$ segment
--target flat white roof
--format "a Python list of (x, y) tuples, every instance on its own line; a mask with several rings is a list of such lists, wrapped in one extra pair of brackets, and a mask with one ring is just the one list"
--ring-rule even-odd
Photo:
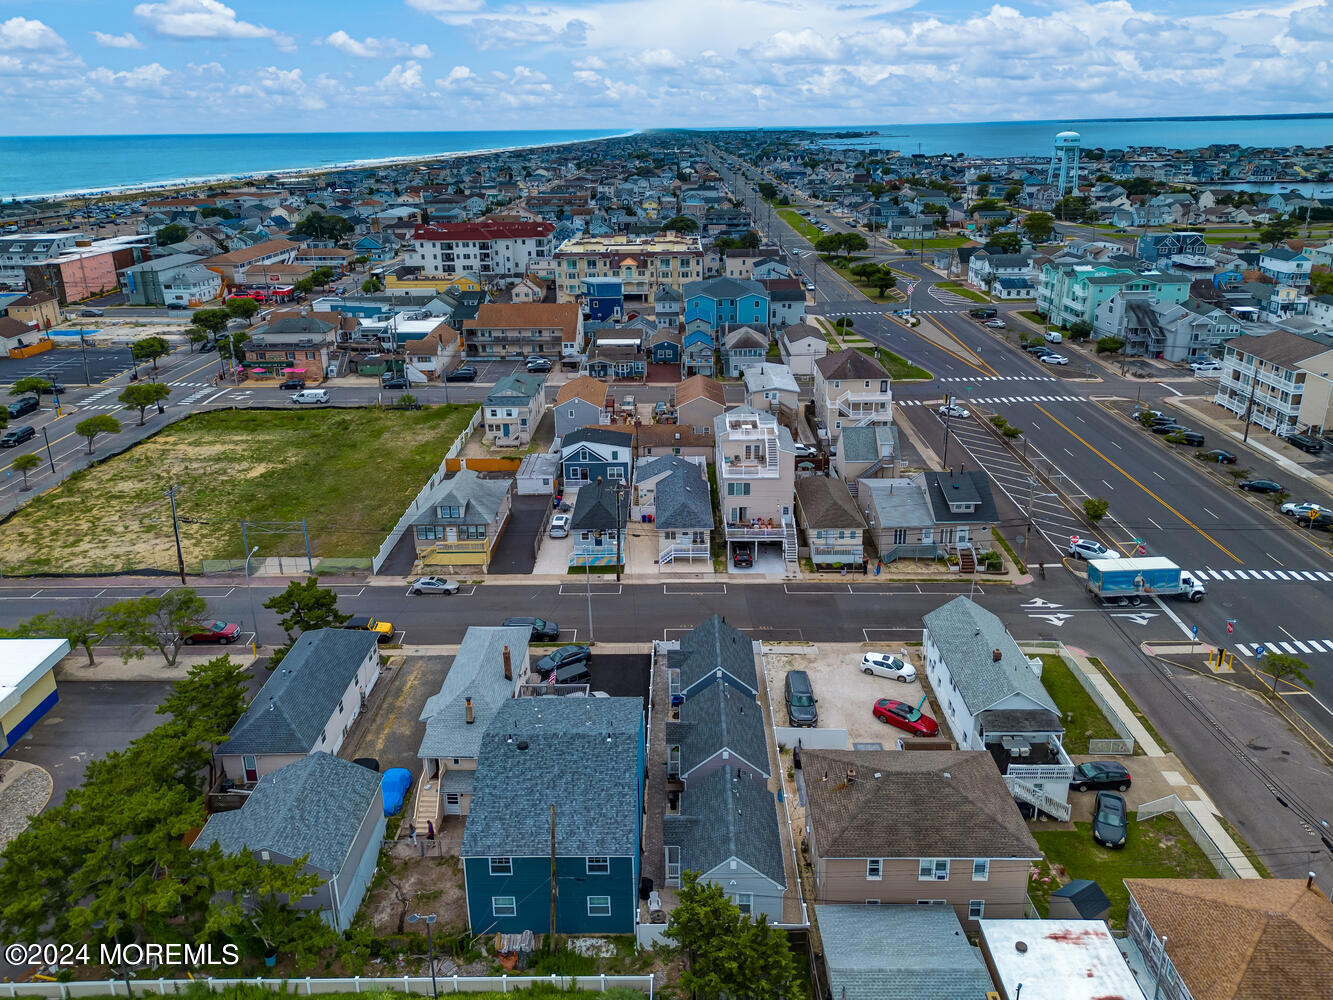
[(8, 712), (17, 704), (32, 685), (71, 650), (66, 639), (0, 639), (0, 716)]
[(1171, 569), (1176, 568), (1176, 564), (1168, 558), (1157, 556), (1144, 557), (1109, 558), (1089, 560), (1096, 563), (1102, 571)]
[(1014, 996), (1021, 982), (1023, 1000), (1103, 1000), (1109, 996), (1124, 1000), (1147, 1000), (1104, 921), (1097, 920), (1071, 920), (983, 919), (979, 921), (983, 950), (988, 953), (1006, 996)]

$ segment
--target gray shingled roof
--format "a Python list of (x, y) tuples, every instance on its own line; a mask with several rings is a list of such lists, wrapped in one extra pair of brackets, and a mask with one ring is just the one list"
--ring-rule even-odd
[(797, 480), (795, 489), (803, 521), (806, 527), (812, 529), (864, 529), (866, 525), (864, 517), (850, 493), (847, 484), (840, 479), (823, 476), (809, 476)]
[(564, 436), (561, 441), (562, 451), (566, 452), (576, 444), (589, 443), (613, 445), (631, 449), (633, 442), (633, 435), (632, 431), (593, 426), (586, 426), (577, 429)]
[(758, 281), (749, 279), (738, 279), (723, 277), (717, 277), (698, 281), (686, 282), (683, 287), (683, 297), (687, 299), (702, 295), (715, 299), (735, 299), (751, 295), (767, 296), (766, 290)]
[[(1059, 710), (1029, 665), (1027, 659), (996, 615), (961, 595), (941, 607), (923, 616), (923, 621), (937, 647), (954, 683), (970, 714), (974, 716), (1017, 694), (1023, 695), (1037, 707), (1045, 708), (1059, 716)], [(1002, 656), (998, 662), (993, 661), (993, 651), (998, 649)], [(1006, 707), (1019, 708), (1023, 706), (1015, 704)]]
[(485, 402), (489, 404), (515, 398), (525, 400), (529, 400), (544, 391), (545, 377), (534, 373), (514, 372), (498, 381), (487, 394)]
[(630, 856), (638, 854), (638, 821), (641, 805), (639, 787), (644, 703), (640, 699), (542, 696), (507, 700), (492, 719), (483, 736), (461, 856), (546, 856), (550, 842), (550, 805), (555, 804), (557, 853), (561, 856)]
[[(921, 477), (910, 478), (864, 479), (858, 480), (858, 503), (870, 505), (877, 531), (897, 527), (929, 527), (935, 524), (933, 510), (921, 487)], [(851, 428), (844, 428), (843, 434)]]
[[(807, 814), (814, 830), (814, 843), (822, 858), (1039, 858), (1041, 854), (990, 754), (983, 751), (938, 751), (930, 752), (805, 750), (802, 754), (808, 805)], [(854, 769), (854, 777), (847, 779), (848, 768)]]
[(766, 737), (761, 710), (755, 698), (729, 684), (713, 684), (703, 689), (681, 705), (679, 721), (667, 721), (668, 742), (680, 746), (681, 773), (686, 773), (724, 749), (739, 757), (766, 777), (770, 776)]
[(309, 853), (309, 863), (331, 876), (341, 871), (367, 812), (379, 805), (380, 774), (366, 768), (320, 751), (261, 777), (241, 809), (211, 815), (193, 846), (201, 850), (216, 842), (226, 854), (235, 854), (248, 847), (253, 853), (266, 850), (294, 859)]
[(307, 754), (320, 740), (320, 736), (363, 661), (378, 646), (375, 634), (364, 631), (336, 629), (318, 629), (303, 633), (267, 680), (245, 713), (232, 728), (227, 741), (218, 749), (221, 754)]
[(700, 473), (699, 468), (692, 463), (682, 462), (683, 467), (676, 468), (657, 484), (655, 491), (655, 524), (658, 530), (712, 530), (714, 523), (709, 483)]
[(757, 671), (753, 646), (750, 638), (725, 622), (720, 616), (715, 614), (689, 632), (680, 642), (680, 648), (668, 653), (669, 668), (680, 669), (681, 689), (688, 689), (701, 679), (720, 668), (726, 671), (751, 690), (757, 691)]
[(816, 905), (814, 914), (819, 927), (832, 996), (838, 1000), (979, 1000), (994, 990), (992, 980), (965, 935), (952, 906), (890, 905)]
[[(993, 523), (999, 518), (987, 473), (980, 468), (956, 473), (927, 470), (922, 473), (923, 485), (937, 523)], [(972, 513), (952, 511), (950, 507), (951, 497), (953, 502), (978, 504)]]
[(1262, 336), (1244, 335), (1231, 339), (1226, 345), (1229, 350), (1253, 356), (1283, 367), (1293, 369), (1306, 359), (1333, 349), (1328, 342), (1279, 330)]
[[(426, 730), (417, 756), (425, 758), (476, 757), (486, 725), (514, 691), (515, 682), (504, 679), (503, 648), (509, 645), (513, 672), (516, 678), (528, 670), (529, 627), (469, 626), (438, 693), (428, 699), (420, 715)], [(469, 725), (465, 721), (465, 700), (471, 697), (475, 722)]]
[[(494, 521), (505, 497), (513, 485), (513, 479), (484, 479), (471, 469), (464, 469), (442, 481), (424, 505), (423, 511), (414, 519), (413, 524), (442, 524), (489, 525)], [(461, 507), (459, 518), (441, 518), (436, 509), (441, 506)]]
[(616, 482), (608, 481), (586, 483), (579, 487), (571, 518), (571, 530), (612, 530), (626, 526), (632, 501), (632, 492), (627, 488), (622, 498), (617, 502)]
[(889, 377), (887, 372), (880, 363), (858, 350), (846, 349), (815, 360), (815, 364), (826, 380), (884, 379)]
[(637, 464), (635, 469), (634, 480), (636, 484), (646, 483), (655, 478), (685, 466), (695, 467), (693, 463), (679, 456), (670, 454), (654, 457), (646, 457)]
[(775, 800), (763, 781), (753, 778), (738, 778), (732, 768), (722, 767), (703, 778), (690, 783), (681, 794), (680, 815), (663, 817), (663, 838), (666, 845), (680, 847), (681, 869), (708, 873), (735, 857), (785, 889), (786, 885)]

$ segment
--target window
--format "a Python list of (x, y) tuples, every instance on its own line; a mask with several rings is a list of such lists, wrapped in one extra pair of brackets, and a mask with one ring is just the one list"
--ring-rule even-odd
[(736, 893), (731, 895), (738, 908), (741, 916), (751, 915), (753, 912), (753, 893)]
[(882, 859), (867, 859), (866, 879), (871, 880), (882, 880)]
[(611, 915), (611, 907), (610, 896), (603, 895), (601, 896), (591, 896), (587, 897), (587, 915), (591, 917), (597, 916), (608, 917)]
[(968, 912), (969, 919), (979, 919), (983, 918), (985, 901), (979, 899), (977, 900), (970, 900)]
[(494, 896), (492, 899), (492, 913), (494, 917), (511, 917), (516, 915), (516, 899), (512, 896)]
[(988, 881), (989, 859), (974, 859), (973, 863), (972, 876), (972, 881)]
[(586, 873), (589, 875), (604, 875), (609, 874), (609, 857), (588, 857), (586, 860)]
[(935, 880), (944, 881), (949, 879), (949, 859), (938, 859), (924, 858), (919, 860), (919, 867), (918, 880)]
[(907, 544), (907, 529), (903, 528), (898, 528), (893, 530), (893, 543), (897, 545)]
[(489, 874), (506, 876), (512, 874), (512, 859), (509, 857), (495, 857), (489, 859)]
[(882, 900), (878, 899), (866, 899), (865, 902), (866, 905), (880, 905)]
[(747, 482), (741, 483), (727, 483), (727, 496), (747, 496), (751, 495), (751, 484)]

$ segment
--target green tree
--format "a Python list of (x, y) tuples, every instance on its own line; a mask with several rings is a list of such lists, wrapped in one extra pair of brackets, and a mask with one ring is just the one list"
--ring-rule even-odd
[(293, 287), (298, 293), (304, 295), (308, 295), (313, 291), (315, 284), (313, 277), (308, 275), (295, 281)]
[(287, 642), (275, 650), (270, 661), (271, 667), (279, 664), (300, 634), (315, 629), (341, 627), (351, 616), (338, 610), (337, 597), (333, 590), (320, 587), (316, 578), (310, 577), (303, 581), (292, 581), (285, 590), (264, 602), (263, 606), (281, 615), (280, 623), (286, 634)]
[(1054, 218), (1049, 213), (1041, 212), (1033, 212), (1023, 217), (1022, 226), (1030, 241), (1035, 244), (1047, 242), (1054, 231)]
[(196, 326), (192, 326), (185, 332), (190, 345), (190, 352), (193, 353), (195, 346), (205, 343), (209, 339), (209, 334), (204, 330)]
[(174, 666), (185, 634), (199, 622), (207, 612), (207, 603), (190, 588), (178, 588), (156, 597), (148, 596), (117, 601), (106, 607), (104, 613), (107, 631), (118, 638), (122, 659), (128, 663), (130, 659), (141, 659), (150, 650), (155, 650), (164, 657), (168, 666)]
[(1125, 346), (1125, 341), (1121, 338), (1113, 336), (1106, 336), (1097, 339), (1095, 347), (1096, 353), (1101, 354), (1111, 354), (1119, 351)]
[(121, 429), (121, 424), (117, 419), (107, 414), (99, 414), (86, 418), (75, 425), (75, 433), (86, 438), (88, 442), (87, 453), (92, 455), (95, 437), (104, 433), (118, 433)]
[(374, 293), (382, 290), (382, 283), (377, 277), (371, 276), (364, 281), (361, 286), (361, 291), (368, 294)]
[(1019, 234), (1011, 232), (996, 233), (987, 236), (987, 248), (993, 248), (995, 252), (1006, 254), (1020, 253), (1022, 246), (1022, 241)]
[(51, 391), (52, 383), (44, 378), (33, 376), (26, 376), (15, 381), (10, 388), (9, 395), (13, 396), (32, 395), (40, 395)]
[(1089, 339), (1093, 331), (1092, 324), (1084, 320), (1077, 320), (1070, 324), (1067, 331), (1069, 338), (1077, 342), (1083, 342)]
[(155, 238), (157, 246), (166, 246), (182, 242), (190, 235), (187, 227), (178, 223), (173, 223), (162, 227), (156, 231)]
[(126, 410), (139, 410), (139, 427), (145, 424), (145, 412), (148, 407), (165, 401), (170, 395), (170, 387), (160, 382), (136, 382), (128, 385), (117, 397)]
[(335, 273), (333, 269), (327, 266), (321, 266), (314, 269), (310, 276), (316, 286), (321, 287), (325, 286), (334, 279)]
[(662, 231), (671, 231), (681, 233), (696, 233), (699, 229), (698, 221), (693, 217), (685, 215), (677, 215), (667, 220), (658, 228)]
[(881, 298), (886, 294), (887, 290), (896, 286), (897, 277), (889, 266), (881, 264), (876, 266), (874, 273), (868, 279), (868, 283), (876, 289), (877, 293)]
[(749, 229), (736, 240), (737, 248), (748, 249), (758, 249), (761, 244), (761, 238), (758, 232), (753, 229)]
[(259, 310), (260, 306), (256, 300), (246, 297), (234, 297), (226, 301), (225, 308), (230, 317), (242, 319), (249, 322)]
[(28, 491), (28, 473), (42, 465), (42, 460), (36, 453), (26, 453), (15, 458), (11, 466), (22, 474), (22, 491)]
[(1303, 684), (1307, 687), (1312, 687), (1312, 683), (1307, 675), (1308, 665), (1296, 656), (1279, 652), (1267, 652), (1259, 661), (1273, 679), (1272, 684), (1275, 694), (1280, 680), (1291, 678)]
[(351, 233), (354, 227), (351, 222), (338, 215), (312, 212), (296, 223), (292, 230), (294, 236), (319, 240), (337, 241)]
[(175, 683), (172, 691), (157, 708), (156, 712), (170, 717), (172, 726), (182, 729), (183, 743), (196, 747), (199, 752), (183, 763), (196, 774), (207, 768), (209, 772), (209, 788), (213, 781), (213, 753), (244, 713), (248, 702), (248, 674), (244, 666), (224, 654), (192, 667), (185, 678)]
[(170, 353), (170, 346), (164, 337), (156, 336), (148, 336), (135, 341), (131, 349), (134, 361), (152, 361), (153, 371), (157, 370), (157, 359)]
[(1074, 195), (1066, 195), (1056, 203), (1053, 215), (1061, 221), (1080, 220), (1088, 209), (1089, 204), (1086, 198)]
[(216, 217), (224, 219), (229, 219), (233, 217), (233, 213), (230, 209), (217, 206), (204, 206), (199, 210), (200, 214), (203, 218), (212, 218)]
[(227, 309), (221, 308), (198, 309), (193, 313), (192, 321), (195, 325), (215, 337), (225, 329), (231, 317)]
[(1298, 227), (1296, 223), (1290, 220), (1278, 220), (1260, 228), (1258, 234), (1260, 241), (1265, 243), (1276, 244), (1295, 237), (1298, 231)]
[(766, 200), (773, 200), (778, 195), (778, 189), (773, 183), (765, 181), (760, 181), (757, 186), (760, 196)]
[(51, 612), (42, 612), (10, 629), (0, 631), (0, 635), (9, 638), (63, 638), (69, 642), (71, 649), (83, 649), (87, 656), (90, 666), (95, 664), (93, 647), (103, 638), (102, 615), (95, 607), (89, 605), (71, 610), (62, 615)]
[(1083, 500), (1083, 510), (1086, 518), (1091, 526), (1095, 528), (1100, 521), (1104, 519), (1109, 509), (1109, 501), (1102, 497), (1094, 498), (1090, 497)]
[(1017, 183), (1006, 188), (1002, 199), (1007, 203), (1012, 204), (1022, 195), (1023, 191), (1022, 186)]
[(1310, 294), (1313, 296), (1333, 294), (1333, 271), (1322, 270), (1320, 271), (1312, 271), (1310, 275)]
[(241, 331), (234, 331), (220, 337), (217, 344), (220, 355), (225, 358), (239, 363), (244, 361), (244, 346), (250, 338), (249, 332)]

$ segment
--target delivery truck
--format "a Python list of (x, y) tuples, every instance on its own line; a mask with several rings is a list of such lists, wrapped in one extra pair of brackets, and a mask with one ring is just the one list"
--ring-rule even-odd
[(1138, 606), (1150, 598), (1171, 596), (1188, 598), (1192, 602), (1201, 601), (1207, 590), (1202, 581), (1183, 571), (1171, 560), (1161, 557), (1096, 559), (1088, 561), (1087, 590), (1104, 604)]

